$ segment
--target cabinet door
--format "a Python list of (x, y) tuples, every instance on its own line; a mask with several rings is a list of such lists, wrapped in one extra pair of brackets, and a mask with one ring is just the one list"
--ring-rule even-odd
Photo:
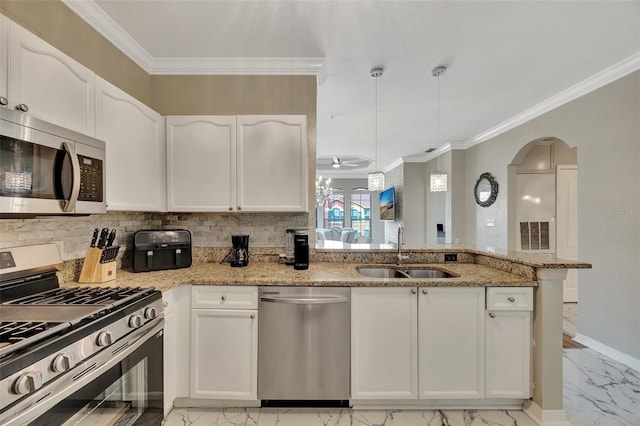
[(435, 288), (421, 289), (418, 305), (419, 392), (420, 398), (427, 399), (445, 398), (450, 399), (458, 399), (483, 398), (484, 391), (484, 288), (474, 287), (472, 288)]
[(308, 212), (308, 158), (307, 123), (306, 116), (239, 116), (237, 131), (237, 153), (238, 181), (237, 198), (238, 210), (256, 212)]
[(227, 399), (240, 400), (257, 400), (257, 351), (258, 311), (250, 310), (192, 309), (191, 343), (192, 347), (191, 368), (191, 398)]
[(96, 137), (106, 142), (107, 171), (106, 169), (108, 210), (145, 211), (166, 211), (165, 147), (163, 118), (159, 114), (126, 93), (101, 78), (96, 78)]
[(531, 352), (531, 313), (527, 311), (488, 311), (486, 321), (486, 398), (530, 398)]
[(27, 30), (12, 22), (10, 26), (9, 95), (9, 108), (14, 109), (17, 104), (26, 104), (29, 109), (28, 114), (47, 121), (90, 136), (94, 136), (94, 73)]
[(351, 334), (351, 399), (417, 399), (417, 297), (415, 288), (395, 288), (353, 288), (351, 306), (352, 323)]
[(167, 198), (169, 211), (214, 212), (222, 212), (235, 211), (236, 205), (236, 116), (169, 116), (167, 120), (167, 175), (168, 183)]
[(7, 108), (8, 104), (5, 104), (5, 100), (8, 102), (8, 74), (9, 68), (8, 60), (9, 52), (8, 54), (9, 32), (10, 20), (3, 15), (0, 14), (0, 97), (4, 98), (0, 105)]

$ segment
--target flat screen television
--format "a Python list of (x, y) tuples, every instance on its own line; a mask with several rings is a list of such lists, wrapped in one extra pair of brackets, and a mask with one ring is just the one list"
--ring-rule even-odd
[(394, 221), (396, 218), (395, 191), (394, 186), (380, 192), (379, 196), (380, 204), (380, 220)]

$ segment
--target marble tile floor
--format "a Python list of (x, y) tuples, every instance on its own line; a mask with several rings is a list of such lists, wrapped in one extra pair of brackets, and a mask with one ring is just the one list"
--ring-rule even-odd
[(563, 303), (563, 329), (564, 333), (568, 334), (573, 337), (575, 337), (577, 330), (578, 303)]
[[(522, 411), (514, 410), (503, 411), (495, 410), (365, 410), (333, 409), (251, 409), (230, 408), (226, 409), (174, 409), (166, 419), (165, 426), (361, 426), (535, 426), (535, 422)], [(564, 349), (563, 354), (563, 378), (564, 406), (569, 422), (574, 426), (640, 426), (640, 373), (590, 349)]]

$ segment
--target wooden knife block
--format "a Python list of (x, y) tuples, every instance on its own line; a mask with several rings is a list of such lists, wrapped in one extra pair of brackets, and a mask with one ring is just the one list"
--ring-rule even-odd
[(103, 250), (95, 247), (90, 247), (87, 252), (79, 279), (79, 283), (102, 283), (116, 279), (116, 260), (106, 263), (100, 263), (100, 260)]

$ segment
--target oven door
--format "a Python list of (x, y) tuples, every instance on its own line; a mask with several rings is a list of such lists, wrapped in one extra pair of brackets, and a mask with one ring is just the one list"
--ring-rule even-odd
[[(134, 337), (125, 342), (126, 338), (114, 343), (113, 350), (106, 350), (71, 370), (67, 374), (44, 387), (31, 396), (39, 401), (24, 411), (14, 409), (14, 417), (0, 419), (3, 425), (138, 425), (160, 425), (163, 419), (163, 320), (140, 336)], [(112, 353), (123, 347), (116, 355)], [(36, 395), (41, 393), (45, 396)]]

